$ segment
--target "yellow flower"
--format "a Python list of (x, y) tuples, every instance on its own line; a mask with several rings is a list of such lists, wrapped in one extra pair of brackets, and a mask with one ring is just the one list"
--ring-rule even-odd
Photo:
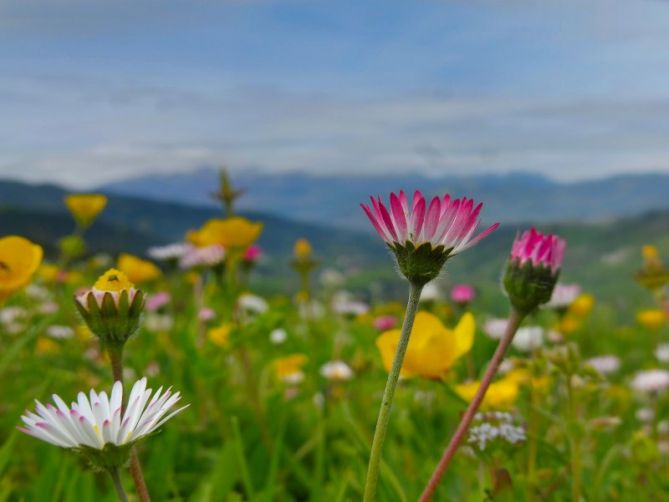
[[(518, 396), (520, 382), (517, 375), (510, 375), (490, 384), (481, 405), (481, 409), (508, 409), (512, 407), (516, 401)], [(480, 385), (479, 381), (474, 381), (454, 386), (456, 391), (465, 401), (471, 401), (474, 397)]]
[(638, 323), (648, 329), (652, 330), (656, 330), (666, 325), (667, 323), (667, 319), (666, 315), (662, 310), (656, 309), (649, 309), (645, 310), (642, 310), (637, 313), (637, 319)]
[(579, 317), (584, 317), (588, 315), (592, 310), (594, 306), (594, 297), (589, 294), (581, 294), (575, 299), (569, 307), (568, 311), (572, 314)]
[(32, 276), (38, 268), (41, 262), (43, 255), (43, 251), (42, 247), (22, 237), (16, 236), (7, 236), (0, 239), (0, 303), (2, 303), (10, 294), (28, 284)]
[(656, 246), (650, 245), (646, 245), (642, 247), (642, 254), (644, 261), (645, 265), (649, 267), (656, 267), (661, 265), (661, 260), (660, 256), (659, 251)]
[(230, 332), (232, 331), (232, 325), (228, 323), (224, 323), (217, 327), (209, 329), (207, 333), (208, 338), (215, 344), (221, 347), (226, 347), (228, 343), (229, 339)]
[(65, 197), (65, 203), (78, 225), (85, 228), (89, 226), (106, 206), (107, 202), (107, 197), (101, 194), (72, 194)]
[(156, 279), (161, 275), (161, 271), (156, 265), (151, 262), (126, 253), (123, 253), (119, 256), (117, 266), (120, 271), (124, 272), (129, 280), (134, 283), (141, 283), (150, 281)]
[(263, 223), (254, 223), (242, 217), (232, 217), (224, 219), (212, 219), (208, 221), (198, 230), (192, 230), (188, 232), (186, 237), (188, 241), (199, 247), (208, 246), (218, 244), (227, 249), (234, 248), (245, 249), (256, 241), (262, 231), (263, 227)]
[(120, 292), (124, 290), (128, 290), (134, 287), (134, 285), (128, 278), (124, 272), (111, 268), (98, 278), (94, 285), (94, 288), (100, 291), (111, 292)]
[(36, 352), (42, 354), (52, 354), (59, 351), (60, 347), (58, 343), (48, 338), (44, 337), (40, 337), (37, 341), (36, 348)]
[(302, 368), (308, 360), (307, 356), (300, 354), (295, 354), (274, 360), (273, 365), (274, 370), (277, 377), (282, 380), (289, 383), (297, 383), (303, 379), (303, 375)]
[[(441, 378), (453, 365), (458, 359), (469, 351), (473, 344), (475, 329), (475, 320), (471, 313), (464, 314), (455, 328), (451, 330), (445, 327), (437, 317), (430, 313), (421, 311), (416, 316), (409, 343), (401, 372), (402, 376), (420, 376), (428, 378)], [(388, 371), (391, 366), (401, 333), (399, 328), (382, 333), (376, 340), (376, 344), (381, 354), (384, 367)]]
[(302, 260), (310, 258), (312, 253), (312, 247), (310, 243), (307, 239), (301, 238), (295, 242), (294, 249), (294, 255), (298, 260)]
[(581, 328), (582, 322), (580, 319), (572, 315), (566, 315), (560, 320), (559, 324), (558, 329), (561, 333), (566, 334), (572, 333)]

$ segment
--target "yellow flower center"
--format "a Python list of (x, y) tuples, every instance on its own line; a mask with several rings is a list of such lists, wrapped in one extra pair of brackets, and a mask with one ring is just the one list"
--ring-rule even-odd
[(113, 268), (107, 271), (101, 276), (98, 279), (94, 285), (94, 288), (100, 291), (118, 292), (130, 289), (134, 287), (133, 283), (129, 281), (125, 273)]

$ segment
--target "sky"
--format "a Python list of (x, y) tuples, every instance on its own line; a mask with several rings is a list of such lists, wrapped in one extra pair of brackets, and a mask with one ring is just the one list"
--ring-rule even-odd
[(0, 0), (0, 177), (60, 183), (74, 188), (89, 188), (108, 182), (151, 173), (172, 173), (225, 164), (232, 169), (380, 174), (409, 172), (466, 175), (528, 171), (567, 181), (631, 172), (669, 172), (669, 1), (661, 0), (374, 0), (301, 1), (223, 0)]

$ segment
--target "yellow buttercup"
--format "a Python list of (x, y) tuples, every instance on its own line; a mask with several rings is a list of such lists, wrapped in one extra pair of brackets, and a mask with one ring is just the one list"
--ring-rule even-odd
[[(497, 381), (490, 384), (481, 405), (481, 409), (510, 409), (515, 403), (519, 393), (519, 388), (521, 381), (516, 375), (511, 374)], [(456, 392), (466, 401), (471, 401), (474, 397), (480, 385), (480, 381), (473, 381), (454, 386)]]
[[(471, 313), (464, 314), (457, 325), (453, 330), (446, 328), (436, 316), (427, 312), (419, 312), (416, 316), (401, 373), (404, 377), (419, 376), (427, 378), (441, 378), (454, 364), (458, 359), (471, 350), (475, 331), (475, 320)], [(401, 330), (395, 329), (383, 333), (376, 339), (376, 344), (380, 352), (385, 369), (389, 371), (400, 338)]]
[(218, 244), (227, 249), (234, 248), (245, 249), (256, 241), (262, 231), (263, 227), (263, 223), (255, 223), (241, 217), (232, 217), (224, 219), (212, 219), (208, 221), (198, 230), (192, 230), (187, 233), (187, 240), (199, 247), (208, 246)]
[(16, 236), (7, 236), (0, 239), (0, 303), (4, 302), (10, 294), (28, 284), (41, 263), (43, 255), (43, 250), (41, 246), (33, 243), (24, 237)]
[(117, 266), (119, 270), (125, 274), (130, 282), (138, 284), (150, 281), (160, 277), (161, 273), (160, 269), (154, 264), (151, 262), (130, 254), (123, 253), (119, 256)]
[(72, 194), (65, 197), (65, 203), (78, 225), (84, 228), (89, 227), (97, 217), (104, 209), (107, 203), (107, 197), (101, 194)]

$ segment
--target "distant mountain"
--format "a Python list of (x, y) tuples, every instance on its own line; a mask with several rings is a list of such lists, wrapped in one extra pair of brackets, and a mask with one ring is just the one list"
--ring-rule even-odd
[[(148, 246), (182, 240), (187, 230), (199, 227), (207, 219), (221, 215), (221, 211), (213, 207), (198, 207), (175, 203), (109, 194), (107, 207), (87, 237), (92, 241), (92, 249), (103, 249), (111, 253), (129, 251), (142, 254)], [(0, 181), (0, 234), (17, 233), (30, 237), (50, 248), (56, 240), (72, 230), (73, 223), (64, 206), (63, 199), (68, 192), (63, 188), (49, 184), (35, 185), (10, 181)], [(370, 234), (295, 221), (260, 212), (242, 212), (245, 217), (265, 223), (260, 244), (268, 250), (268, 257), (286, 257), (292, 253), (292, 247), (296, 239), (303, 237), (317, 244), (319, 252), (329, 259), (337, 258), (343, 266), (348, 262), (362, 263), (376, 245)]]
[[(630, 216), (652, 210), (669, 208), (669, 175), (644, 174), (619, 176), (598, 180), (569, 183), (559, 183), (544, 177), (523, 173), (461, 177), (447, 176), (432, 178), (417, 174), (377, 176), (326, 175), (320, 176), (298, 173), (271, 174), (252, 170), (239, 170), (232, 173), (233, 180), (237, 186), (248, 189), (246, 195), (239, 199), (239, 208), (267, 212), (290, 219), (351, 228), (363, 229), (368, 225), (359, 208), (359, 203), (367, 200), (370, 195), (384, 194), (403, 188), (411, 190), (418, 188), (429, 194), (451, 193), (457, 196), (466, 195), (486, 203), (484, 217), (505, 222), (535, 221), (542, 222), (577, 220), (597, 221), (623, 216)], [(204, 168), (190, 173), (146, 176), (101, 186), (104, 192), (205, 206), (214, 204), (209, 195), (217, 187), (217, 173), (215, 169)]]

